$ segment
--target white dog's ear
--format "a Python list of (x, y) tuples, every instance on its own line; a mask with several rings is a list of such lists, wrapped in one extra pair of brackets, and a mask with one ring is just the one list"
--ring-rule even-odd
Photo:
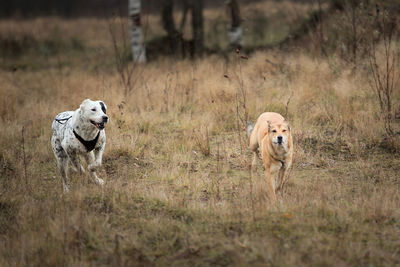
[(85, 108), (84, 107), (90, 102), (92, 101), (90, 99), (86, 99), (81, 103), (80, 108), (80, 109), (84, 110)]
[(99, 103), (103, 112), (104, 112), (105, 115), (106, 113), (107, 107), (104, 102), (100, 101), (99, 102)]

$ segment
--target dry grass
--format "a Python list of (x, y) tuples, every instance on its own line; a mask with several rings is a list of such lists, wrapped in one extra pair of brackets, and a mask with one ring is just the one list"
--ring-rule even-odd
[[(255, 53), (238, 65), (233, 54), (229, 63), (218, 57), (208, 57), (194, 62), (165, 59), (139, 67), (132, 92), (126, 97), (118, 75), (112, 67), (112, 51), (107, 34), (106, 21), (96, 21), (88, 25), (104, 25), (83, 38), (84, 50), (72, 54), (56, 53), (47, 57), (44, 65), (37, 66), (29, 54), (25, 60), (30, 64), (13, 72), (8, 69), (20, 59), (3, 58), (3, 68), (0, 72), (1, 115), (0, 152), (0, 265), (186, 265), (394, 265), (400, 263), (400, 187), (398, 174), (400, 169), (399, 139), (382, 140), (383, 129), (377, 115), (378, 107), (368, 83), (368, 77), (361, 69), (357, 72), (338, 59), (314, 57), (306, 53), (273, 51)], [(64, 195), (50, 146), (51, 122), (58, 112), (75, 108), (87, 97), (104, 100), (108, 104), (111, 121), (107, 128), (107, 143), (101, 176), (107, 182), (103, 188), (96, 187), (86, 176), (72, 175), (72, 193)], [(250, 117), (253, 121), (263, 111), (285, 112), (289, 96), (288, 117), (294, 130), (296, 149), (295, 165), (286, 193), (276, 205), (271, 205), (266, 196), (261, 163), (255, 175), (249, 174), (250, 152), (241, 153), (237, 130), (236, 105), (239, 81), (242, 76)], [(65, 21), (52, 19), (52, 23), (66, 29), (65, 40), (82, 35), (76, 32), (83, 21)], [(1, 32), (9, 24), (18, 29), (26, 26), (4, 20), (0, 25)], [(25, 130), (22, 147), (22, 126)]]

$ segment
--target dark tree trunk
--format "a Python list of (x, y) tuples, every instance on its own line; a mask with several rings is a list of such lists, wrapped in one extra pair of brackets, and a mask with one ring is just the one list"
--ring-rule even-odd
[(177, 34), (177, 30), (176, 29), (173, 17), (173, 0), (165, 0), (163, 1), (162, 12), (162, 23), (165, 31), (167, 32), (168, 36), (173, 36)]
[(174, 1), (172, 0), (163, 0), (162, 13), (162, 22), (164, 30), (167, 32), (167, 37), (169, 49), (172, 54), (176, 54), (180, 52), (181, 52), (182, 44), (183, 40), (182, 39), (182, 35), (176, 28), (173, 16)]
[(195, 56), (201, 56), (203, 53), (203, 38), (204, 34), (203, 25), (203, 0), (191, 0), (192, 12), (192, 19), (193, 41), (193, 51)]
[[(172, 54), (176, 54), (181, 52), (184, 57), (187, 52), (189, 52), (191, 56), (201, 56), (203, 52), (203, 0), (183, 0), (183, 14), (181, 22), (179, 26), (179, 30), (177, 30), (173, 16), (174, 0), (163, 0), (162, 12), (161, 16), (164, 29), (167, 33), (167, 37), (169, 49)], [(186, 20), (188, 11), (192, 12), (191, 13), (192, 27), (192, 38), (194, 39), (188, 42), (183, 40), (183, 34), (182, 34)]]
[(240, 26), (241, 24), (240, 9), (237, 0), (230, 0), (226, 2), (228, 3), (227, 4), (230, 9), (231, 17), (232, 18), (231, 23), (231, 27), (235, 28)]

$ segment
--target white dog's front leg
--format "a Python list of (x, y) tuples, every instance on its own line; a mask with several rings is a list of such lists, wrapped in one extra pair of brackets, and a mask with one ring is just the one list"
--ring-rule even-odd
[[(81, 163), (78, 161), (73, 162), (71, 161), (72, 164), (71, 165), (72, 169), (76, 172), (81, 174), (85, 173), (85, 170)], [(79, 170), (78, 167), (76, 166), (77, 164), (79, 166)]]
[(77, 154), (73, 152), (71, 152), (68, 154), (72, 169), (76, 172), (82, 173), (86, 172), (81, 164), (81, 163)]
[(68, 177), (68, 157), (63, 155), (59, 157), (57, 157), (57, 164), (62, 178), (63, 188), (64, 193), (68, 193), (69, 192)]
[(93, 178), (95, 183), (99, 185), (103, 185), (105, 181), (97, 176), (96, 171), (97, 170), (101, 167), (102, 151), (101, 149), (100, 157), (99, 158), (99, 153), (97, 149), (95, 149), (93, 153), (93, 151), (87, 154), (86, 158), (87, 160), (88, 165), (88, 169), (90, 173)]
[(102, 161), (102, 157), (104, 149), (104, 147), (100, 147), (99, 149), (95, 149), (94, 152), (94, 160), (91, 167), (95, 170), (99, 169), (101, 167)]

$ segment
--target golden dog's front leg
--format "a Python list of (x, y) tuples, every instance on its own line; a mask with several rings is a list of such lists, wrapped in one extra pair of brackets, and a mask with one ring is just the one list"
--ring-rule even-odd
[(292, 155), (288, 156), (285, 163), (282, 167), (279, 172), (278, 177), (279, 187), (278, 185), (277, 191), (281, 191), (283, 192), (285, 186), (289, 178), (290, 174), (290, 169), (292, 165)]
[(265, 164), (266, 174), (266, 175), (267, 190), (269, 198), (274, 202), (276, 201), (276, 196), (275, 192), (273, 176), (271, 174), (271, 168), (270, 164)]
[(278, 185), (276, 189), (276, 192), (280, 191), (283, 187), (285, 179), (284, 179), (285, 177), (286, 169), (284, 166), (279, 170), (278, 177), (278, 181), (277, 179)]
[(253, 151), (253, 159), (251, 164), (251, 168), (254, 169), (256, 168), (257, 161), (258, 157), (258, 154), (256, 150), (254, 153)]

